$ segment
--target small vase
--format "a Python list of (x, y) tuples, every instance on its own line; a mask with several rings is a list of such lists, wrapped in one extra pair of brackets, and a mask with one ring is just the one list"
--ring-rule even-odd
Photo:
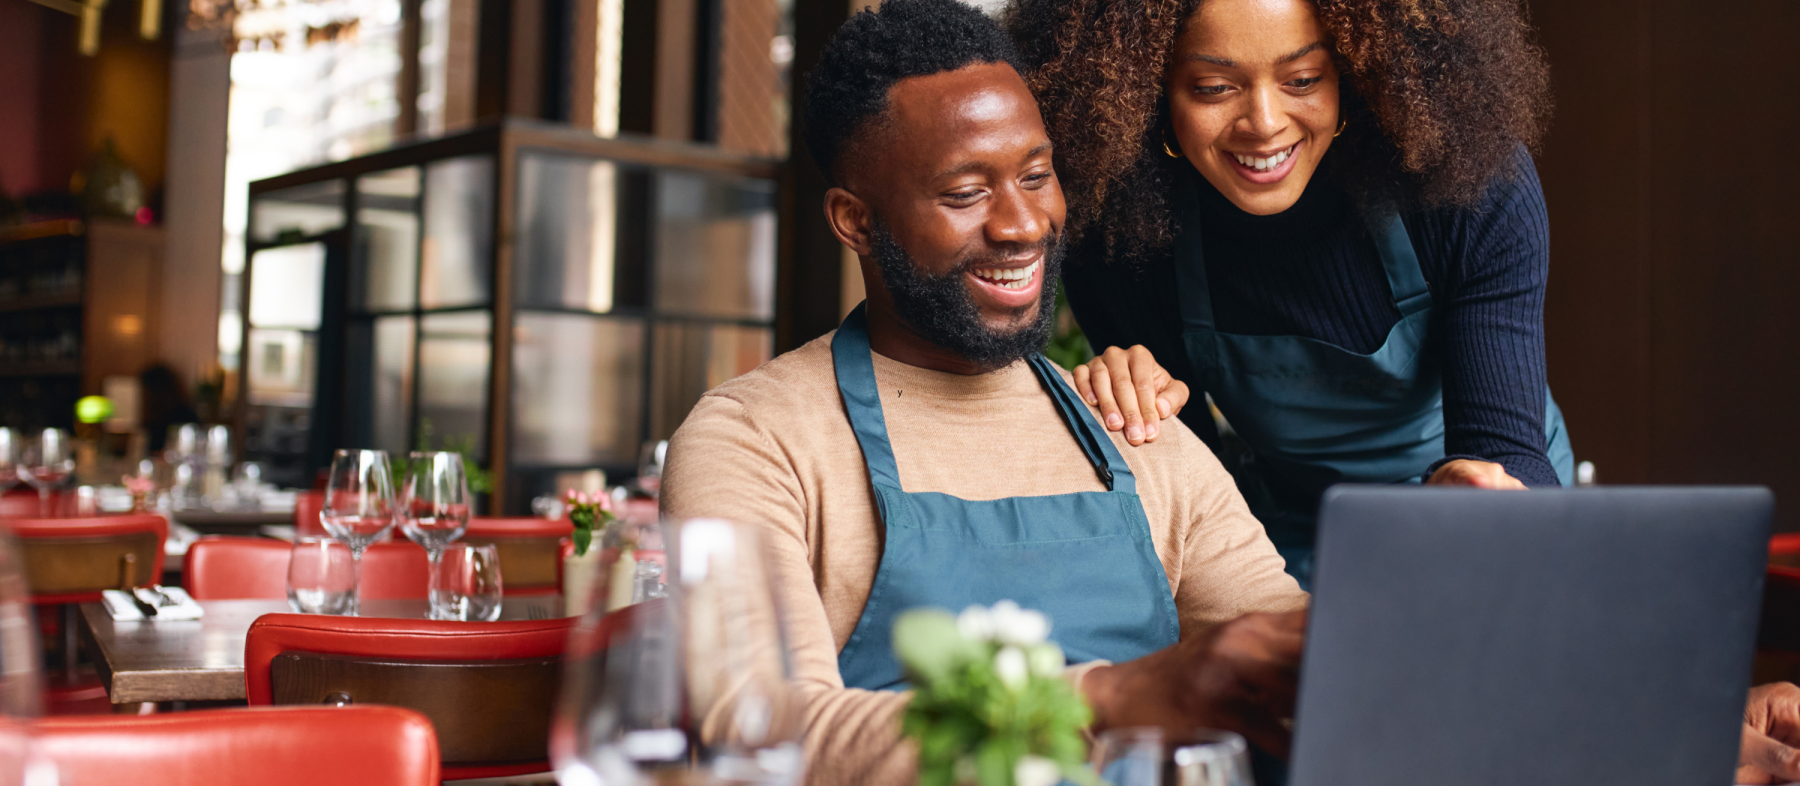
[(565, 610), (566, 616), (579, 616), (586, 613), (594, 596), (595, 585), (602, 569), (602, 549), (592, 546), (585, 555), (570, 554), (564, 558), (562, 579)]

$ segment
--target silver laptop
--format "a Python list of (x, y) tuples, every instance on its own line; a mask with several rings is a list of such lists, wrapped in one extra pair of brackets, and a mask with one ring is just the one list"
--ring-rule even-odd
[(1405, 487), (1339, 487), (1327, 491), (1321, 508), (1313, 606), (1301, 674), (1290, 786), (1666, 786), (1732, 784), (1756, 634), (1773, 496), (1766, 488), (1612, 488), (1511, 492)]

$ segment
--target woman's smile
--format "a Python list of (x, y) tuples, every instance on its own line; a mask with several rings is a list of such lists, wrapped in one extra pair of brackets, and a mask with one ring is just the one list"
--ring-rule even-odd
[(1249, 182), (1260, 185), (1266, 185), (1280, 182), (1292, 171), (1299, 158), (1298, 154), (1303, 144), (1303, 140), (1270, 153), (1222, 151), (1233, 171)]

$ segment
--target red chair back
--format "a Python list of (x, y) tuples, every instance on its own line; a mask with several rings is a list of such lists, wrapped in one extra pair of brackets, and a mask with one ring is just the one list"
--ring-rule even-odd
[(328, 534), (324, 529), (320, 519), (323, 499), (323, 491), (297, 491), (295, 495), (294, 522), (298, 537), (326, 538)]
[(413, 708), (429, 718), (438, 732), (445, 779), (507, 776), (547, 771), (549, 726), (560, 682), (562, 660), (574, 618), (478, 623), (284, 614), (259, 617), (247, 634), (245, 653), (246, 694), (250, 704), (380, 703)]
[(34, 603), (49, 604), (97, 601), (102, 590), (131, 586), (146, 586), (156, 583), (161, 576), (168, 521), (152, 513), (79, 518), (53, 519), (20, 518), (4, 520), (4, 524), (19, 541), (26, 578)]
[(499, 553), (502, 580), (505, 593), (518, 595), (555, 594), (561, 589), (561, 558), (558, 542), (573, 533), (573, 524), (566, 519), (556, 520), (531, 517), (509, 518), (477, 518), (471, 520), (461, 541), (476, 544), (493, 543)]
[(60, 786), (184, 786), (207, 783), (249, 783), (258, 786), (311, 786), (328, 783), (343, 786), (437, 786), (440, 770), (437, 740), (429, 721), (414, 711), (393, 707), (367, 706), (207, 710), (146, 716), (102, 715), (44, 719), (32, 724), (38, 750), (55, 762)]
[(61, 515), (64, 508), (63, 496), (60, 491), (52, 491), (47, 512), (37, 491), (29, 487), (21, 487), (7, 490), (0, 494), (0, 518), (41, 518)]
[[(293, 545), (284, 541), (264, 538), (208, 536), (190, 545), (183, 571), (183, 586), (195, 600), (286, 599), (287, 573)], [(362, 598), (369, 600), (426, 598), (430, 569), (424, 550), (410, 541), (371, 544), (364, 554), (361, 573)]]

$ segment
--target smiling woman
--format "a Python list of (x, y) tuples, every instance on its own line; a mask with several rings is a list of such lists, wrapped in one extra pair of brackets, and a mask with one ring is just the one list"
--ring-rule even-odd
[[(1307, 581), (1318, 497), (1333, 482), (1430, 482), (1513, 489), (1570, 482), (1574, 465), (1562, 419), (1545, 383), (1542, 314), (1549, 248), (1542, 195), (1526, 151), (1539, 141), (1548, 109), (1547, 67), (1514, 0), (1020, 0), (1007, 17), (1042, 110), (1067, 193), (1071, 264), (1065, 284), (1070, 305), (1100, 357), (1076, 370), (1077, 387), (1134, 446), (1157, 438), (1157, 420), (1175, 411), (1221, 455), (1295, 576)], [(1205, 393), (1239, 439), (1225, 440), (1207, 407), (1180, 411), (1192, 386)]]

